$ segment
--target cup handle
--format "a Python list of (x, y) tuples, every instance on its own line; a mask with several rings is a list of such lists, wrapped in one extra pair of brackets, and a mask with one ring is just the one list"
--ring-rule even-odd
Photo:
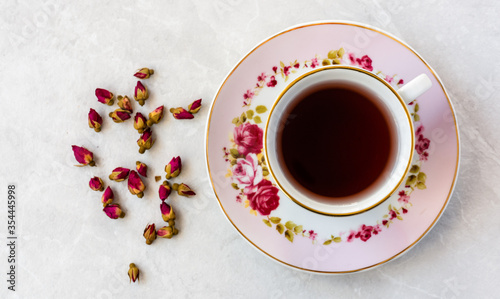
[(426, 74), (421, 74), (403, 86), (403, 87), (397, 90), (398, 93), (401, 97), (407, 104), (413, 101), (425, 92), (432, 86), (432, 82)]

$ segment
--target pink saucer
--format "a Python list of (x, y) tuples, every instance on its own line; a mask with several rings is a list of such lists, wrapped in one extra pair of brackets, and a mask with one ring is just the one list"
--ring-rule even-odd
[[(224, 214), (241, 235), (262, 252), (276, 261), (297, 269), (328, 274), (353, 272), (372, 268), (398, 257), (416, 244), (435, 224), (443, 212), (453, 191), (459, 167), (459, 149), (458, 128), (451, 102), (441, 81), (433, 69), (412, 49), (399, 39), (379, 29), (357, 23), (338, 21), (306, 24), (288, 29), (273, 36), (258, 45), (237, 64), (223, 82), (212, 104), (207, 125), (206, 154), (208, 171), (214, 191)], [(263, 133), (270, 109), (278, 96), (292, 80), (309, 71), (332, 63), (356, 66), (372, 72), (398, 88), (421, 73), (427, 74), (432, 80), (433, 87), (410, 105), (416, 131), (416, 145), (410, 173), (394, 195), (378, 206), (361, 214), (339, 217), (321, 215), (302, 208), (287, 197), (273, 180), (262, 155)], [(323, 153), (311, 152), (309, 158), (313, 164)]]

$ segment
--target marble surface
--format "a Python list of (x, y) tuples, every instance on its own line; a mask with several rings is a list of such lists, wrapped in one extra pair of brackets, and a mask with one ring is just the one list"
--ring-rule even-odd
[[(255, 298), (343, 297), (350, 298), (491, 298), (499, 296), (494, 291), (500, 271), (500, 241), (497, 237), (500, 187), (499, 91), (500, 63), (496, 56), (500, 43), (499, 2), (487, 1), (480, 5), (470, 1), (253, 1), (231, 0), (199, 1), (94, 1), (72, 2), (51, 0), (33, 1), (4, 0), (0, 5), (0, 83), (0, 96), (4, 109), (1, 119), (1, 152), (0, 238), (3, 245), (7, 237), (6, 217), (7, 183), (17, 185), (18, 255), (16, 293), (7, 290), (6, 279), (8, 247), (0, 246), (0, 298), (154, 298), (159, 297), (218, 298), (222, 297)], [(461, 169), (455, 191), (447, 209), (433, 230), (416, 246), (402, 257), (370, 271), (342, 276), (321, 276), (297, 272), (272, 261), (250, 246), (231, 226), (220, 211), (205, 174), (203, 140), (208, 107), (220, 83), (238, 60), (263, 39), (294, 24), (327, 19), (343, 19), (367, 23), (395, 34), (411, 45), (435, 68), (452, 96), (461, 130)], [(201, 97), (205, 105), (193, 121), (175, 121), (170, 117), (155, 127), (159, 140), (150, 152), (140, 157), (135, 143), (137, 136), (130, 124), (113, 124), (106, 115), (111, 109), (96, 102), (93, 92), (96, 87), (108, 88), (118, 94), (132, 94), (135, 83), (132, 72), (141, 66), (152, 66), (157, 72), (147, 83), (152, 96), (145, 106), (135, 109), (146, 113), (159, 105), (180, 106)], [(194, 199), (174, 198), (172, 202), (179, 214), (180, 235), (170, 240), (158, 240), (151, 246), (145, 246), (142, 231), (148, 222), (160, 223), (154, 176), (163, 174), (163, 166), (174, 156), (181, 155), (185, 161), (182, 179), (198, 192)], [(110, 170), (118, 166), (133, 167), (138, 158), (150, 166), (145, 199), (138, 199), (129, 194), (124, 183), (111, 183), (118, 203), (126, 207), (127, 217), (114, 221), (101, 214), (100, 195), (87, 187), (88, 179), (95, 174), (106, 178)], [(98, 168), (75, 168), (71, 144), (84, 145), (96, 152)], [(88, 128), (86, 118), (90, 106), (105, 116), (104, 130), (98, 135)], [(141, 268), (141, 283), (130, 285), (126, 274), (131, 261)]]

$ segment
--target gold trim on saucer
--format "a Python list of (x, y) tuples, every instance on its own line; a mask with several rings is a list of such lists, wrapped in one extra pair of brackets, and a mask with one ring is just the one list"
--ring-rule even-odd
[[(363, 69), (356, 67), (340, 65), (333, 66), (329, 66), (316, 69), (303, 74), (290, 83), (280, 94), (272, 106), (264, 129), (264, 154), (270, 174), (283, 192), (295, 203), (313, 212), (324, 215), (333, 216), (348, 216), (358, 214), (369, 210), (377, 206), (383, 202), (393, 194), (401, 184), (409, 171), (413, 158), (415, 145), (414, 134), (414, 129), (410, 114), (408, 110), (407, 105), (394, 88), (384, 80), (372, 73)], [(358, 211), (347, 213), (331, 213), (315, 209), (301, 202), (288, 193), (276, 177), (269, 162), (268, 156), (267, 137), (268, 128), (272, 113), (279, 102), (288, 90), (302, 79), (313, 74), (330, 69), (347, 69), (357, 71), (368, 75), (378, 80), (391, 90), (391, 92), (395, 95), (402, 105), (406, 114), (412, 132), (411, 137), (410, 157), (404, 173), (390, 193), (385, 196), (377, 202), (366, 208)]]
[[(265, 255), (272, 259), (289, 267), (300, 270), (312, 273), (325, 274), (341, 274), (357, 272), (367, 270), (379, 266), (400, 256), (420, 241), (434, 226), (442, 214), (448, 203), (456, 183), (460, 158), (460, 149), (458, 129), (458, 125), (452, 104), (446, 91), (439, 78), (432, 68), (412, 49), (403, 42), (389, 34), (367, 26), (350, 22), (343, 21), (333, 22), (325, 22), (311, 23), (291, 28), (274, 35), (260, 43), (243, 57), (233, 68), (225, 78), (223, 82), (220, 86), (210, 108), (207, 124), (205, 146), (207, 168), (211, 184), (220, 207), (228, 220), (239, 233), (242, 236), (251, 244)], [(374, 264), (361, 268), (345, 271), (323, 271), (308, 269), (290, 264), (271, 255), (251, 241), (234, 223), (229, 216), (223, 206), (214, 187), (214, 182), (210, 170), (210, 166), (208, 154), (208, 139), (212, 114), (214, 107), (220, 92), (230, 77), (242, 62), (250, 55), (269, 41), (283, 34), (299, 29), (319, 25), (345, 25), (363, 28), (379, 33), (393, 40), (406, 48), (419, 58), (437, 80), (447, 100), (453, 116), (457, 141), (457, 153), (455, 173), (449, 191), (447, 198), (441, 209), (436, 217), (425, 231), (412, 243), (398, 253), (389, 258)]]

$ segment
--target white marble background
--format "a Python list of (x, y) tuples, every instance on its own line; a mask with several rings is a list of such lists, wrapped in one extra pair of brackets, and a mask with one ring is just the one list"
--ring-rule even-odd
[[(0, 219), (1, 245), (6, 239), (6, 204), (8, 183), (18, 184), (18, 272), (16, 293), (6, 290), (7, 246), (0, 246), (0, 298), (218, 298), (222, 297), (261, 298), (337, 297), (348, 298), (498, 298), (498, 278), (500, 274), (499, 202), (500, 186), (499, 129), (500, 47), (500, 3), (493, 1), (379, 1), (375, 0), (357, 1), (254, 1), (232, 0), (196, 1), (107, 1), (3, 0), (0, 5), (0, 97), (3, 109), (1, 116)], [(370, 271), (346, 276), (321, 276), (300, 273), (269, 260), (247, 243), (228, 223), (220, 211), (205, 175), (203, 155), (204, 126), (210, 102), (224, 76), (242, 56), (261, 40), (293, 24), (325, 19), (344, 19), (368, 23), (393, 33), (412, 45), (438, 72), (452, 96), (460, 122), (462, 149), (461, 170), (455, 192), (445, 213), (430, 234), (403, 257)], [(117, 201), (127, 208), (127, 218), (114, 222), (101, 213), (99, 194), (90, 190), (86, 184), (91, 175), (107, 176), (109, 170), (117, 166), (133, 166), (138, 156), (132, 124), (114, 125), (106, 115), (111, 110), (96, 102), (93, 92), (96, 87), (108, 88), (118, 94), (132, 94), (134, 84), (133, 71), (141, 66), (151, 66), (158, 72), (146, 83), (153, 93), (147, 105), (137, 110), (146, 112), (161, 104), (178, 107), (202, 96), (205, 106), (192, 122), (179, 122), (169, 117), (155, 128), (161, 135), (156, 146), (141, 159), (150, 166), (149, 189), (144, 200), (129, 195), (125, 183), (113, 185)], [(143, 243), (142, 230), (147, 222), (161, 223), (157, 210), (159, 205), (153, 175), (163, 173), (163, 167), (173, 155), (181, 155), (186, 163), (181, 179), (191, 185), (200, 194), (191, 200), (172, 199), (179, 216), (180, 235), (171, 240), (158, 240), (150, 247)], [(70, 144), (85, 145), (95, 151), (100, 168), (75, 168)], [(90, 106), (105, 115), (105, 129), (98, 135), (87, 127), (86, 117)], [(141, 283), (129, 285), (126, 272), (131, 261), (141, 268)]]

